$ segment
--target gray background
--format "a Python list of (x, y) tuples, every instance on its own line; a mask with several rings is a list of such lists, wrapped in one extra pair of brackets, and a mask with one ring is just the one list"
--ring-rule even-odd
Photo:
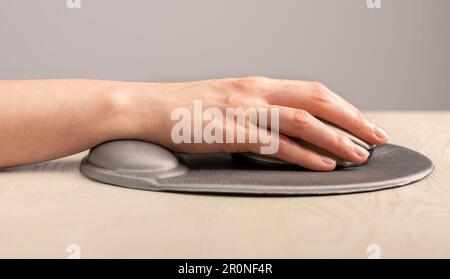
[(382, 9), (367, 9), (366, 0), (221, 0), (82, 0), (82, 9), (68, 9), (64, 0), (0, 0), (0, 79), (61, 78), (88, 78), (145, 81), (179, 81), (230, 76), (261, 75), (283, 78), (319, 80), (363, 109), (450, 109), (450, 0), (382, 0)]

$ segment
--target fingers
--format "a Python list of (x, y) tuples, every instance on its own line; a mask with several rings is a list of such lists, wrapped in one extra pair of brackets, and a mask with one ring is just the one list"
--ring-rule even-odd
[(314, 94), (321, 94), (325, 96), (322, 103), (318, 102), (315, 104), (311, 104), (311, 111), (314, 112), (319, 117), (329, 122), (341, 127), (356, 136), (372, 144), (382, 144), (386, 143), (388, 139), (388, 135), (382, 128), (377, 126), (371, 121), (359, 110), (351, 104), (325, 87), (323, 86), (317, 89), (311, 89), (322, 93), (311, 93)]
[(320, 83), (314, 82), (296, 81), (282, 80), (280, 81), (273, 81), (271, 85), (268, 89), (268, 94), (269, 102), (275, 105), (287, 106), (304, 110), (309, 112), (313, 115), (336, 125), (346, 130), (356, 136), (371, 144), (382, 144), (386, 143), (389, 137), (387, 133), (381, 128), (377, 126), (372, 122), (361, 112), (355, 107)]
[(292, 137), (298, 138), (324, 149), (342, 159), (359, 164), (365, 162), (369, 156), (369, 151), (354, 143), (346, 136), (328, 127), (322, 122), (306, 111), (287, 107), (279, 107), (280, 127), (280, 133)]
[[(264, 134), (263, 138), (258, 138), (257, 142), (226, 144), (222, 146), (222, 151), (228, 153), (249, 152), (275, 158), (313, 170), (320, 171), (330, 171), (336, 168), (336, 160), (327, 156), (321, 154), (302, 146), (285, 136), (265, 129), (249, 123), (247, 123), (246, 127), (238, 127), (237, 131), (245, 129), (247, 140), (253, 132), (251, 129), (256, 129), (259, 135)], [(269, 148), (275, 146), (275, 148)]]
[[(336, 165), (336, 161), (328, 156), (322, 155), (315, 152), (300, 145), (294, 141), (280, 134), (278, 139), (279, 143), (277, 152), (273, 154), (265, 154), (263, 155), (275, 158), (295, 164), (308, 169), (319, 171), (331, 171), (335, 169)], [(249, 145), (249, 151), (254, 153), (258, 153), (260, 146), (256, 145)]]

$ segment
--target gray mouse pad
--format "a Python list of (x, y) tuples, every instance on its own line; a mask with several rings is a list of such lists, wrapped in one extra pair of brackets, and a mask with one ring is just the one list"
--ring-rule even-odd
[(145, 190), (158, 191), (212, 193), (279, 195), (318, 195), (341, 194), (379, 190), (406, 185), (422, 179), (429, 175), (433, 169), (433, 164), (428, 158), (415, 151), (395, 145), (385, 145), (377, 147), (370, 161), (365, 165), (358, 167), (338, 169), (332, 172), (316, 172), (293, 166), (283, 167), (257, 164), (229, 154), (187, 155), (175, 155), (160, 146), (138, 141), (121, 140), (109, 142), (93, 148), (83, 160), (80, 169), (82, 174), (94, 180), (114, 185)]

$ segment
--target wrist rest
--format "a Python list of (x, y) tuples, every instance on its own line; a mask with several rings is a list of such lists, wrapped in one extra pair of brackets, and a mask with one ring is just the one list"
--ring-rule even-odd
[(87, 177), (97, 181), (113, 185), (138, 189), (156, 191), (210, 193), (225, 194), (278, 195), (318, 195), (341, 194), (379, 190), (406, 185), (422, 179), (429, 175), (433, 169), (433, 164), (428, 158), (415, 151), (395, 145), (383, 145), (376, 148), (371, 159), (366, 165), (350, 168), (339, 168), (331, 172), (320, 172), (310, 171), (297, 166), (267, 165), (253, 164), (247, 160), (234, 159), (230, 154), (221, 153), (215, 154), (190, 155), (174, 154), (160, 146), (140, 141), (121, 140), (105, 143), (94, 147), (82, 161), (80, 168), (81, 173)]

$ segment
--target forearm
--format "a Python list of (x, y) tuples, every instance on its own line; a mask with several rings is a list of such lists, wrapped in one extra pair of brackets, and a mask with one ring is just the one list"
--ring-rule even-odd
[(129, 100), (128, 96), (134, 87), (133, 83), (87, 80), (32, 80), (28, 81), (0, 81), (0, 168), (43, 161), (77, 153), (105, 141), (122, 138), (133, 138), (136, 131), (132, 121), (130, 121), (131, 114), (127, 112)]

